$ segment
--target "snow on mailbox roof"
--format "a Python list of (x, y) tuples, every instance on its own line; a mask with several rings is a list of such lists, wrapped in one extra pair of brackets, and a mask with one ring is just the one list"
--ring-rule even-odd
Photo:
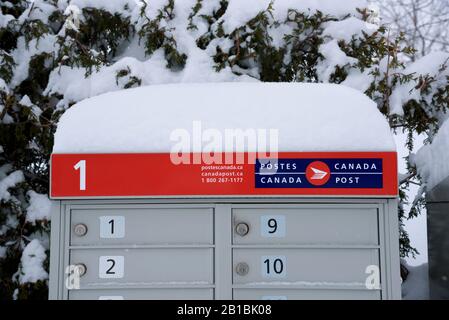
[[(107, 93), (81, 101), (66, 111), (60, 120), (55, 137), (54, 153), (135, 153), (169, 152), (176, 142), (170, 140), (170, 134), (176, 129), (184, 129), (192, 133), (193, 121), (201, 121), (202, 130), (217, 129), (224, 133), (224, 129), (279, 129), (279, 151), (395, 151), (395, 144), (387, 122), (377, 108), (375, 103), (362, 93), (345, 86), (326, 84), (276, 83), (240, 83), (181, 84), (155, 85)], [(229, 150), (224, 147), (221, 151), (257, 151), (251, 150)], [(197, 147), (192, 147), (191, 152), (200, 152)]]

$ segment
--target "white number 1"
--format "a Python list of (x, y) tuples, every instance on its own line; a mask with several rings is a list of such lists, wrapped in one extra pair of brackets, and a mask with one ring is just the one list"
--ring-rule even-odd
[(76, 170), (80, 169), (79, 190), (86, 190), (86, 160), (80, 160), (79, 162), (75, 164), (74, 169)]

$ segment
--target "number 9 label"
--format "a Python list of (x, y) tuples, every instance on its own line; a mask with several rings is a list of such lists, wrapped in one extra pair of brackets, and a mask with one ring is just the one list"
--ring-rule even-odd
[(286, 233), (286, 221), (285, 216), (281, 215), (266, 215), (260, 217), (261, 235), (262, 237), (281, 238), (285, 237)]

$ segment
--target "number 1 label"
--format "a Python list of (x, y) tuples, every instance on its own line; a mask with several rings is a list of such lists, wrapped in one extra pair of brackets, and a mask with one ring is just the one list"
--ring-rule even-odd
[(125, 235), (125, 217), (123, 216), (103, 216), (99, 217), (100, 221), (100, 238), (123, 238)]

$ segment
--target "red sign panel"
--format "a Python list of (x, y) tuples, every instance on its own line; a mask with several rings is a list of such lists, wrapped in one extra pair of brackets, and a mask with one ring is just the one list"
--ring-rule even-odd
[(169, 153), (133, 154), (53, 154), (51, 158), (51, 198), (121, 197), (210, 196), (309, 196), (397, 196), (397, 161), (395, 152), (334, 152), (320, 153), (279, 153), (276, 158), (260, 157), (253, 153), (231, 153), (215, 154), (212, 158), (216, 161), (211, 164), (204, 160), (202, 154), (189, 154), (181, 164), (175, 164)]

